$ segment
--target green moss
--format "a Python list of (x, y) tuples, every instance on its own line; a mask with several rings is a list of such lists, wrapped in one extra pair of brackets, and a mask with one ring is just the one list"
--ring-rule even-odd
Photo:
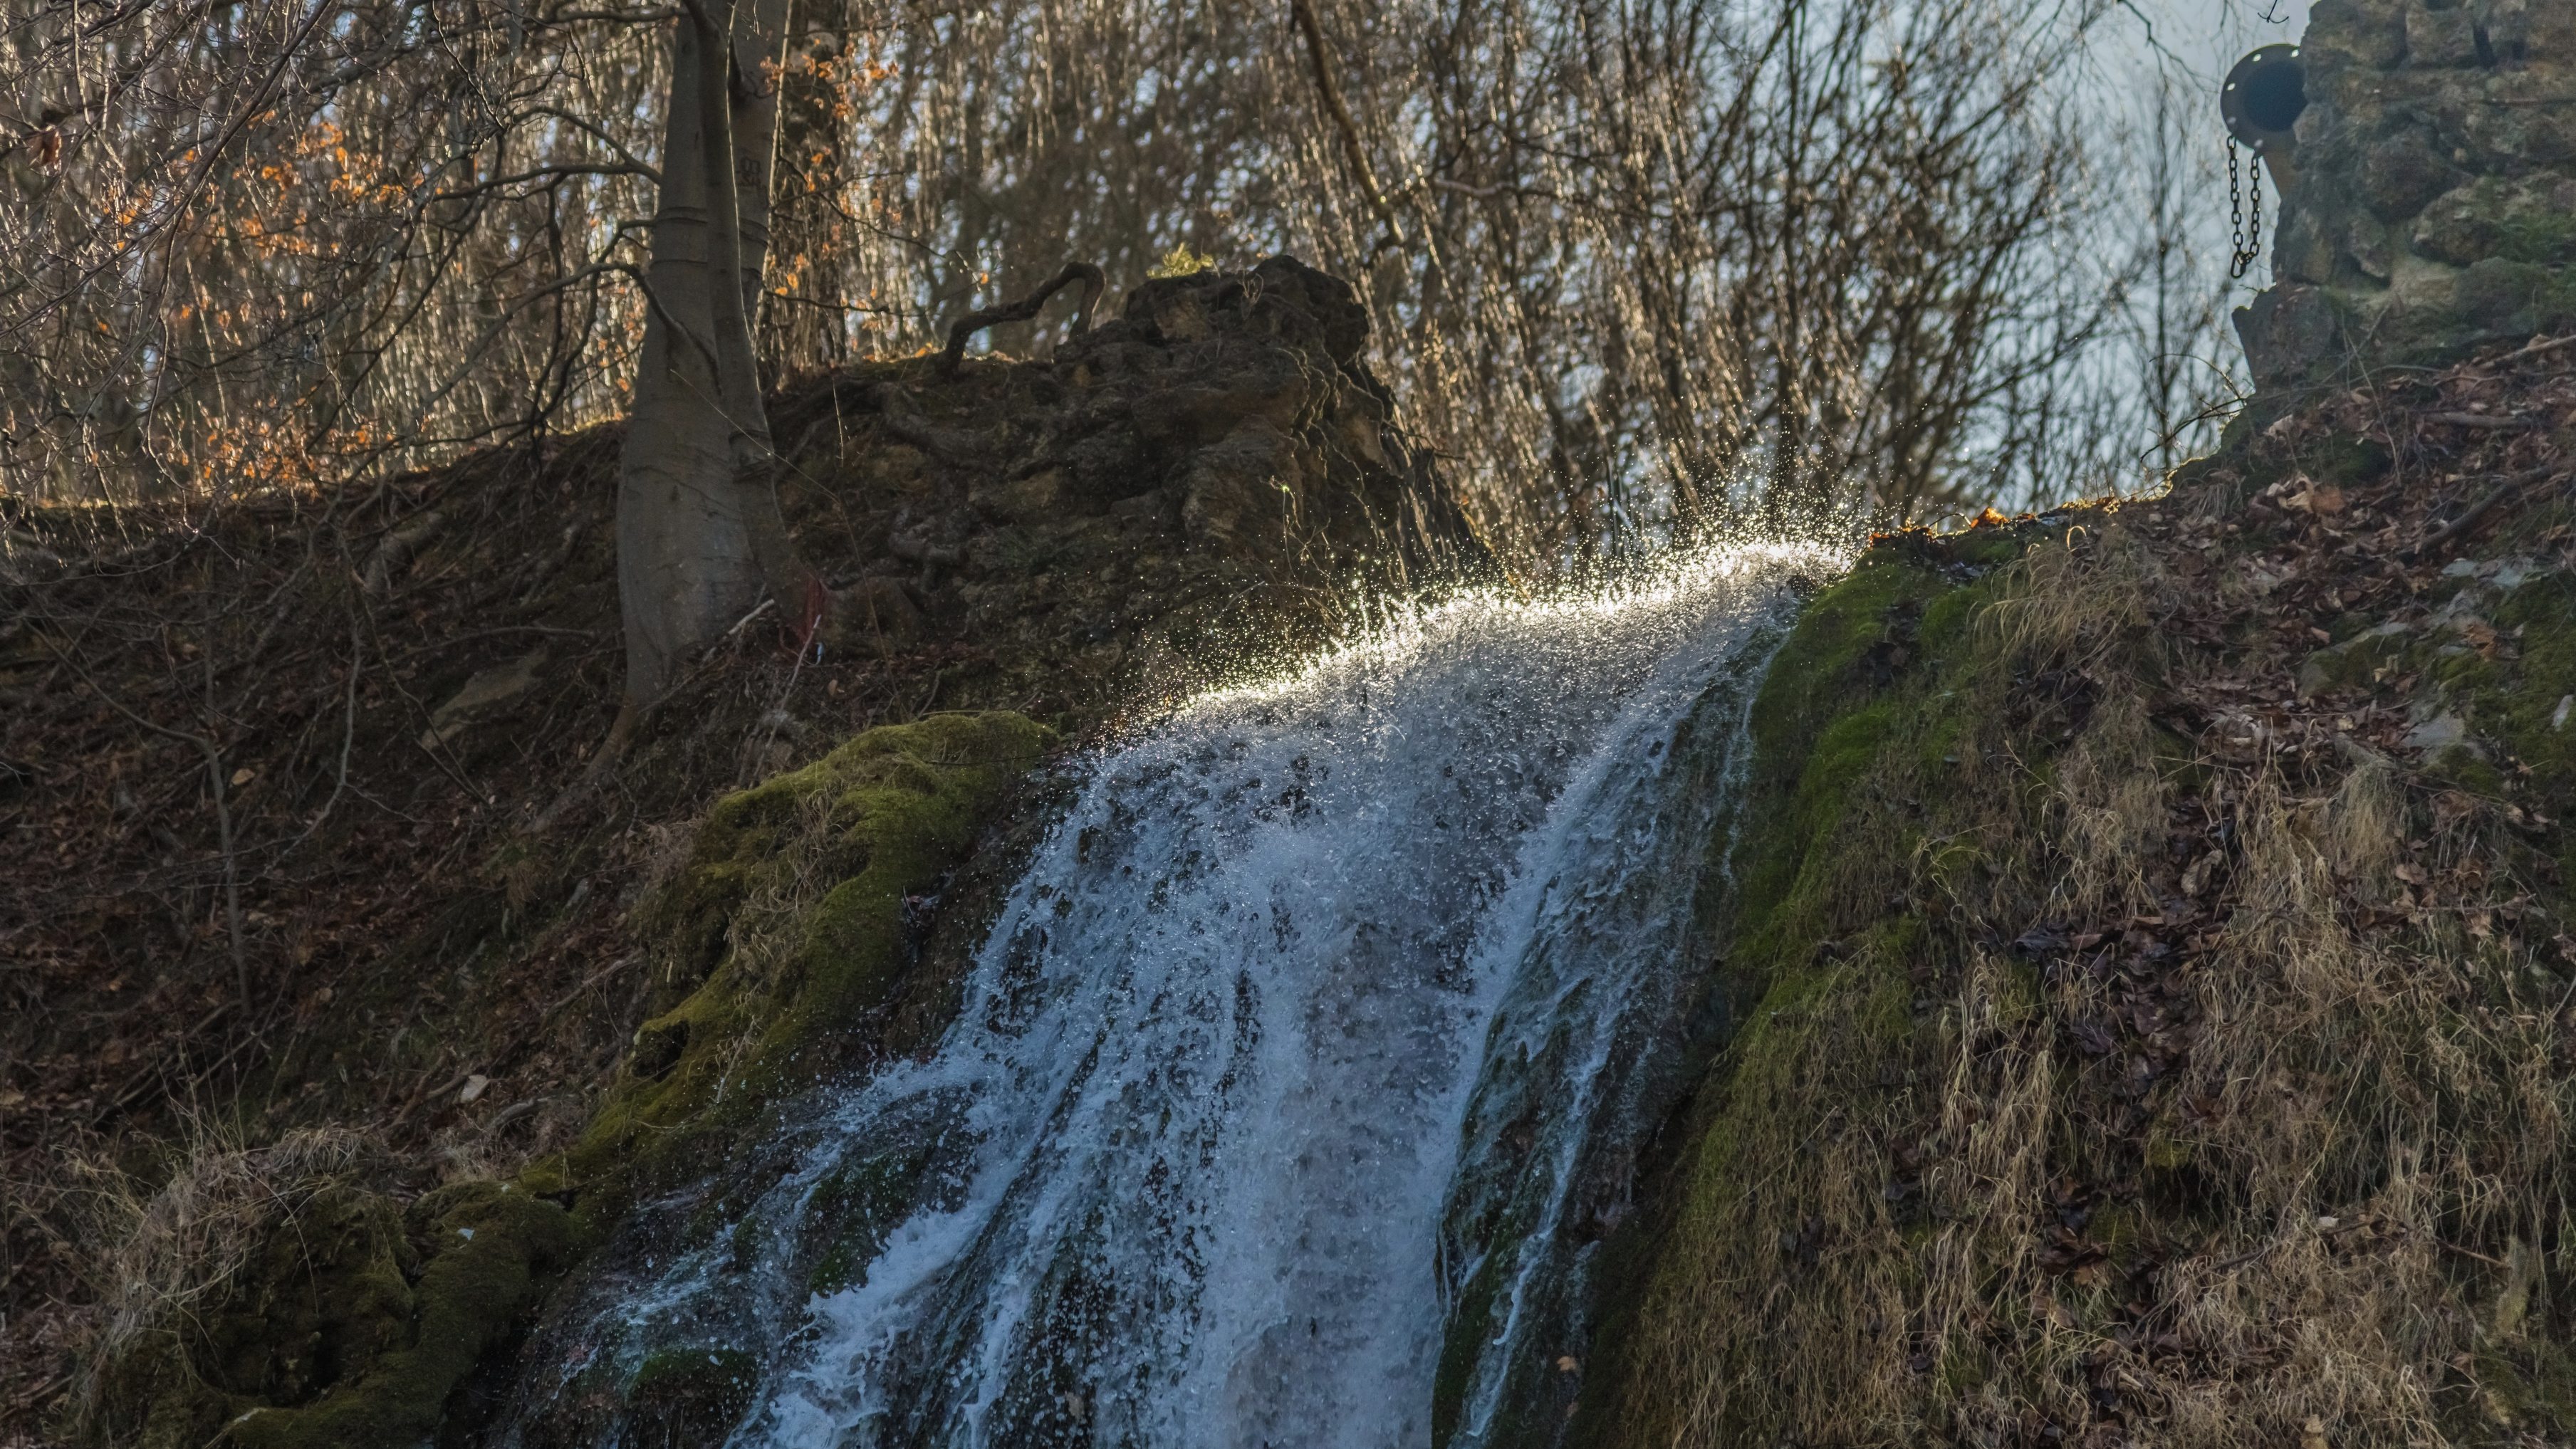
[(877, 1154), (836, 1171), (817, 1186), (805, 1208), (804, 1220), (830, 1236), (807, 1280), (810, 1290), (821, 1295), (865, 1283), (865, 1266), (882, 1247), (885, 1235), (908, 1214), (926, 1152), (898, 1151)]
[(506, 1184), (483, 1182), (446, 1187), (419, 1199), (404, 1216), (408, 1236), (423, 1259), (402, 1343), (375, 1357), (361, 1372), (301, 1407), (247, 1406), (225, 1427), (223, 1443), (272, 1449), (427, 1442), (436, 1435), (453, 1394), (485, 1354), (518, 1332), (548, 1278), (571, 1264), (581, 1238), (562, 1209)]
[(2195, 1144), (2189, 1139), (2176, 1134), (2169, 1125), (2160, 1123), (2151, 1129), (2143, 1153), (2142, 1166), (2150, 1173), (2176, 1173), (2191, 1166), (2196, 1154)]
[(2535, 1436), (2559, 1433), (2576, 1422), (2576, 1357), (2564, 1344), (2534, 1336), (2518, 1342), (2495, 1342), (2473, 1356), (2469, 1374), (2476, 1391), (2470, 1414), (2460, 1416), (2488, 1432), (2478, 1438), (2492, 1438), (2496, 1429), (2518, 1431)]
[[(1527, 1233), (1526, 1223), (1515, 1223), (1493, 1236), (1506, 1250), (1489, 1252), (1450, 1308), (1433, 1386), (1432, 1441), (1435, 1447), (1451, 1443), (1462, 1424), (1468, 1392), (1485, 1347), (1496, 1330), (1493, 1317), (1507, 1265), (1513, 1260), (1507, 1246)], [(1513, 1442), (1516, 1426), (1498, 1425), (1490, 1438), (1497, 1442)]]
[(2576, 215), (2522, 208), (2504, 219), (2499, 226), (2497, 254), (2507, 260), (2539, 266), (2560, 266), (2576, 261)]
[(727, 1347), (693, 1347), (656, 1353), (639, 1366), (626, 1396), (630, 1411), (630, 1427), (658, 1430), (661, 1441), (678, 1444), (713, 1444), (721, 1442), (749, 1407), (757, 1384), (757, 1364), (749, 1353)]
[(2145, 1225), (2143, 1217), (2134, 1207), (2118, 1204), (2107, 1204), (2093, 1210), (2086, 1223), (2088, 1236), (2110, 1252), (2115, 1263), (2127, 1264), (2142, 1240)]
[(2371, 482), (2387, 474), (2394, 463), (2385, 445), (2375, 440), (2348, 433), (2329, 434), (2307, 461), (2311, 472), (2322, 481), (2333, 485), (2350, 486)]
[(1956, 1403), (1965, 1401), (1984, 1385), (1991, 1373), (1986, 1354), (1967, 1339), (1952, 1338), (1939, 1362), (1935, 1378), (1936, 1399)]
[(2310, 655), (2299, 671), (2298, 684), (2302, 694), (2312, 695), (2335, 689), (2352, 689), (2367, 686), (2385, 674), (2401, 669), (2417, 642), (2416, 632), (2402, 624), (2370, 626)]
[(905, 910), (962, 860), (1012, 786), (1039, 759), (1051, 736), (1021, 715), (943, 715), (866, 732), (819, 761), (722, 801), (701, 828), (689, 865), (642, 910), (647, 938), (657, 938), (654, 1014), (641, 1029), (627, 1069), (578, 1144), (550, 1173), (555, 1183), (581, 1194), (584, 1215), (601, 1221), (620, 1212), (636, 1190), (710, 1171), (736, 1132), (769, 1104), (826, 1072), (907, 967), (917, 946)]

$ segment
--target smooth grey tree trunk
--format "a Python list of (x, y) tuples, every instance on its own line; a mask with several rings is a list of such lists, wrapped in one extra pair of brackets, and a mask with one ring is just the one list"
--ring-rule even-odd
[(789, 0), (698, 0), (676, 27), (666, 140), (646, 284), (648, 317), (630, 419), (621, 457), (617, 514), (618, 573), (627, 656), (627, 702), (634, 710), (651, 706), (668, 690), (681, 666), (756, 606), (765, 588), (789, 608), (801, 607), (807, 576), (787, 540), (774, 491), (774, 465), (751, 332), (765, 260), (777, 115), (776, 81)]

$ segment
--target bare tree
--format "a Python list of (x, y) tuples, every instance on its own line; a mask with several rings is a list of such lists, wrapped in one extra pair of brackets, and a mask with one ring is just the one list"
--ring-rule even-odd
[(1006, 0), (908, 8), (865, 27), (821, 16), (901, 77), (862, 110), (841, 247), (798, 270), (801, 306), (839, 312), (873, 347), (921, 346), (980, 290), (1018, 291), (1069, 248), (1131, 278), (1174, 242), (1225, 258), (1290, 249), (1355, 280), (1382, 320), (1382, 360), (1431, 443), (1458, 461), (1489, 534), (1523, 560), (1560, 562), (1637, 538), (1864, 513), (1883, 519), (1941, 511), (2028, 485), (2042, 462), (2013, 416), (2044, 392), (2060, 413), (2108, 414), (2074, 396), (2107, 384), (2084, 360), (2106, 345), (2129, 254), (2106, 213), (2068, 70), (2106, 4), (2077, 0), (2036, 8), (1979, 0), (1635, 4), (1534, 0), (1369, 7), (1305, 0), (1276, 12), (1233, 5)]
[(622, 451), (617, 516), (619, 576), (631, 705), (648, 705), (663, 693), (676, 663), (714, 639), (768, 588), (786, 607), (807, 608), (806, 575), (787, 537), (774, 492), (774, 460), (753, 339), (767, 244), (787, 0), (690, 0), (689, 19), (676, 27), (662, 170), (646, 286), (650, 300), (633, 409)]
[[(1678, 534), (1924, 517), (2070, 491), (2139, 456), (2136, 374), (2109, 363), (2134, 342), (2132, 299), (2189, 293), (2196, 260), (2137, 249), (2145, 221), (2112, 176), (2077, 65), (2109, 0), (1419, 0), (1247, 6), (1227, 0), (930, 0), (884, 9), (838, 0), (694, 0), (676, 11), (531, 0), (201, 0), (101, 8), (63, 0), (0, 0), (0, 165), (20, 205), (0, 209), (0, 466), (20, 493), (215, 498), (243, 488), (317, 487), (632, 414), (625, 492), (637, 699), (765, 590), (800, 606), (801, 572), (772, 532), (760, 382), (862, 356), (934, 347), (954, 319), (1083, 257), (1131, 283), (1177, 246), (1234, 262), (1285, 249), (1351, 278), (1379, 319), (1377, 363), (1505, 556), (1545, 570)], [(689, 75), (711, 24), (727, 39), (725, 65)], [(993, 346), (1042, 347), (1047, 323), (998, 328)], [(733, 161), (710, 170), (706, 147), (720, 129)]]
[[(693, 0), (685, 12), (302, 0), (114, 6), (101, 15), (38, 0), (8, 16), (9, 175), (25, 208), (0, 226), (12, 261), (0, 280), (9, 484), (40, 496), (156, 491), (219, 498), (247, 489), (318, 486), (632, 409), (618, 518), (634, 700), (657, 696), (675, 658), (715, 636), (769, 587), (793, 605), (804, 581), (777, 515), (753, 326), (761, 296), (787, 0)], [(663, 133), (658, 167), (642, 130), (657, 116)], [(647, 187), (657, 200), (649, 225), (632, 214)]]

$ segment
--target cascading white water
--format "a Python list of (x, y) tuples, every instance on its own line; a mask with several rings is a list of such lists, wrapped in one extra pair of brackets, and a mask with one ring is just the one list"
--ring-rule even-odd
[(705, 1246), (620, 1284), (557, 1374), (704, 1348), (747, 1380), (733, 1445), (1429, 1446), (1438, 1377), (1450, 1443), (1479, 1443), (1533, 1394), (1579, 1314), (1586, 1247), (1616, 1216), (1650, 1060), (1677, 1036), (1694, 889), (1725, 811), (1740, 714), (1787, 616), (1791, 573), (1832, 563), (1812, 551), (1766, 546), (1709, 553), (1603, 595), (1529, 604), (1479, 596), (1430, 608), (1272, 684), (1213, 693), (1074, 769), (1077, 798), (1032, 858), (976, 962), (959, 1016), (937, 1050), (807, 1105), (776, 1183)]

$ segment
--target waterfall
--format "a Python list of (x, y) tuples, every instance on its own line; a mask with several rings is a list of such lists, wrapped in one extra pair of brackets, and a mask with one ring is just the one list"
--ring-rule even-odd
[[(1638, 1136), (1670, 1080), (1695, 977), (1694, 901), (1723, 838), (1749, 698), (1792, 613), (1792, 575), (1834, 565), (1814, 551), (1762, 546), (1709, 552), (1597, 594), (1529, 602), (1482, 594), (1425, 608), (1270, 683), (1209, 693), (1117, 744), (1065, 764), (1071, 798), (1003, 906), (938, 1049), (800, 1103), (770, 1151), (776, 1179), (686, 1252), (629, 1259), (591, 1284), (570, 1330), (540, 1344), (504, 1443), (558, 1443), (528, 1429), (551, 1401), (673, 1355), (703, 1355), (729, 1387), (707, 1441), (749, 1445), (1425, 1446), (1547, 1434), (1579, 1378), (1585, 1270), (1625, 1203)], [(664, 1443), (612, 1418), (595, 1443)]]

